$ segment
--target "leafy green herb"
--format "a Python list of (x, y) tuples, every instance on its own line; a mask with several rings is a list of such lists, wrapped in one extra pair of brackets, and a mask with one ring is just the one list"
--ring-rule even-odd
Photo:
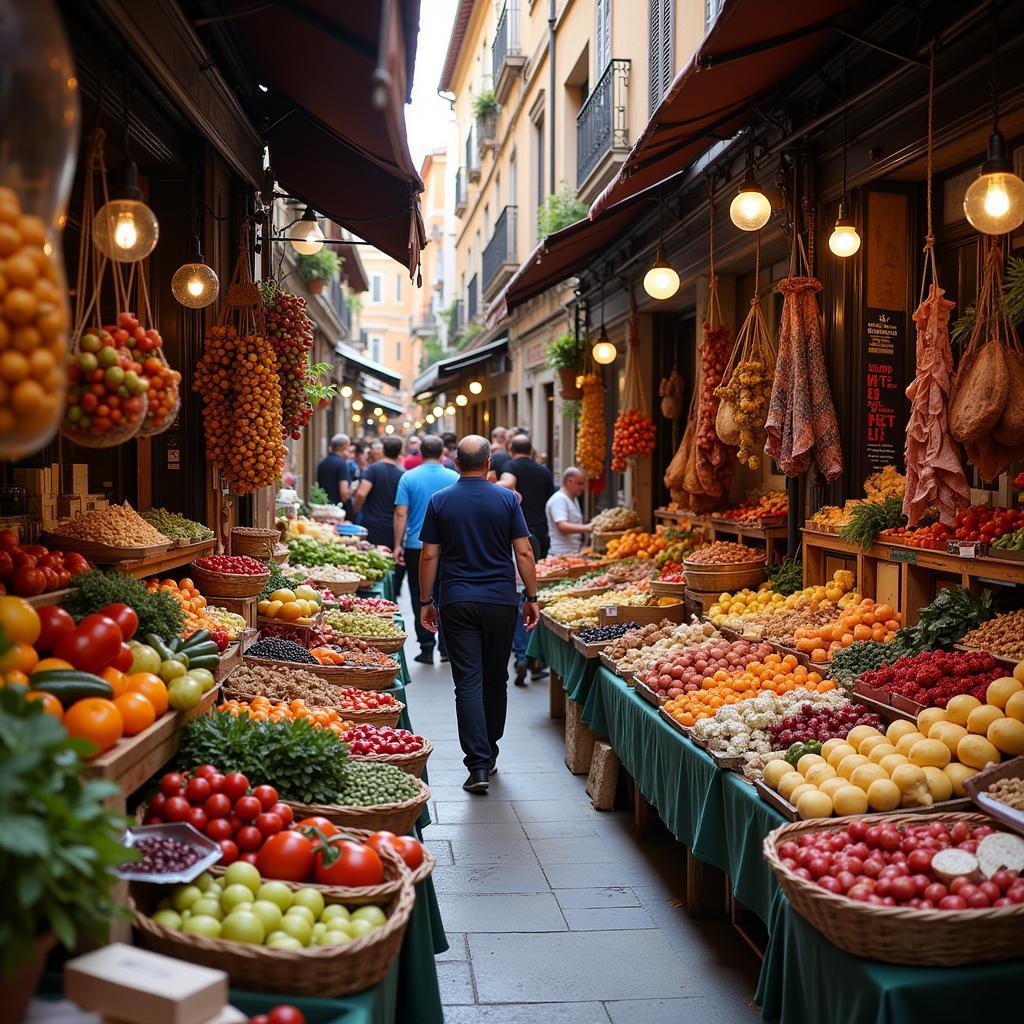
[(329, 496), (319, 483), (314, 483), (310, 488), (308, 492), (307, 499), (308, 504), (313, 505), (323, 505), (330, 504)]
[(27, 700), (17, 689), (0, 689), (0, 868), (4, 886), (4, 911), (0, 918), (0, 964), (9, 979), (20, 963), (34, 955), (35, 937), (52, 931), (68, 949), (73, 949), (81, 935), (103, 942), (112, 918), (129, 916), (111, 895), (115, 880), (110, 869), (135, 858), (118, 840), (129, 821), (111, 811), (104, 802), (120, 792), (112, 782), (84, 779), (81, 756), (91, 745), (69, 737), (57, 719), (43, 712), (41, 703)]
[(802, 562), (794, 556), (787, 555), (780, 565), (776, 566), (769, 570), (768, 577), (774, 592), (787, 596), (803, 589), (803, 571)]
[(150, 593), (140, 581), (121, 573), (93, 570), (73, 578), (72, 584), (75, 589), (61, 604), (78, 621), (112, 603), (126, 603), (135, 610), (139, 619), (139, 633), (153, 633), (166, 639), (181, 635), (184, 620), (182, 608), (174, 598), (165, 592)]
[(901, 630), (896, 637), (916, 647), (918, 652), (941, 648), (949, 649), (965, 635), (995, 615), (993, 592), (986, 590), (979, 598), (963, 587), (944, 588), (930, 604), (920, 610), (918, 624)]
[(261, 598), (269, 600), (270, 596), (278, 589), (291, 589), (296, 586), (298, 577), (293, 574), (289, 574), (284, 571), (275, 563), (271, 562), (269, 566), (270, 573), (267, 584), (261, 594)]
[(177, 763), (181, 769), (188, 770), (205, 763), (213, 764), (225, 771), (241, 771), (255, 784), (265, 783), (275, 785), (283, 799), (306, 803), (333, 804), (345, 783), (344, 767), (349, 749), (331, 730), (314, 727), (304, 719), (280, 722), (257, 721), (244, 714), (236, 716), (225, 712), (214, 712), (191, 719), (185, 729)]
[(882, 531), (895, 528), (904, 522), (902, 510), (902, 497), (891, 496), (880, 502), (868, 501), (857, 503), (851, 511), (851, 521), (841, 530), (840, 538), (852, 544), (859, 544), (864, 550), (868, 550)]

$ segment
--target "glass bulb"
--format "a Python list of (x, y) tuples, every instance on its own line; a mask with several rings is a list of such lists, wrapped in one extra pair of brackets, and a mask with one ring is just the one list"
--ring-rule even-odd
[(679, 290), (680, 280), (678, 275), (674, 269), (666, 264), (655, 263), (647, 272), (643, 281), (644, 288), (648, 295), (656, 299), (669, 299)]
[(437, 405), (432, 409), (433, 415), (437, 418), (441, 418), (444, 414), (444, 409), (441, 405)]
[(481, 382), (474, 380), (469, 383), (468, 388), (471, 393), (475, 395), (482, 394), (483, 386)]
[(103, 255), (116, 262), (127, 263), (138, 262), (150, 255), (156, 247), (159, 233), (159, 224), (153, 212), (144, 202), (134, 199), (115, 199), (103, 205), (96, 213), (93, 226), (93, 242)]
[(302, 255), (312, 255), (320, 251), (323, 247), (325, 237), (315, 213), (308, 206), (302, 217), (288, 228), (288, 237), (293, 250)]
[(1024, 181), (1013, 172), (996, 172), (981, 174), (966, 190), (963, 205), (965, 216), (972, 226), (981, 233), (992, 235), (1004, 234), (1014, 230), (1024, 222)]
[(425, 418), (425, 422), (432, 425), (435, 421), (435, 417), (431, 414), (428, 414)]
[(383, 409), (378, 406), (373, 409), (374, 416), (379, 417), (383, 416)]
[(860, 237), (854, 225), (837, 223), (828, 241), (830, 249), (834, 255), (844, 258), (852, 256), (859, 250), (861, 243)]
[(358, 413), (354, 413), (351, 417), (352, 422), (356, 423), (360, 423), (362, 418)]
[(389, 434), (394, 434), (395, 430), (395, 426), (389, 423), (385, 427), (385, 433), (391, 435)]
[(464, 394), (458, 394), (455, 399), (455, 404), (460, 407), (464, 407), (468, 404), (469, 398)]
[(352, 402), (352, 409), (357, 412), (363, 409), (364, 404), (361, 399), (357, 399)]
[(604, 365), (610, 364), (615, 361), (617, 354), (617, 349), (615, 345), (607, 340), (600, 340), (593, 345), (592, 356), (595, 362)]
[(763, 228), (770, 218), (772, 210), (768, 199), (756, 184), (750, 185), (745, 184), (730, 205), (730, 217), (734, 225), (741, 230), (750, 231), (755, 231)]
[(205, 308), (215, 301), (219, 293), (219, 280), (212, 268), (201, 262), (184, 263), (171, 278), (171, 290), (176, 300), (185, 307), (194, 309)]
[(340, 395), (344, 398), (351, 398), (353, 393), (353, 389), (348, 385), (343, 385), (340, 390)]
[(423, 425), (423, 421), (421, 420), (416, 420), (414, 426), (416, 430), (417, 430), (421, 429)]
[(448, 404), (445, 408), (445, 414), (451, 416), (449, 415), (454, 415), (456, 410), (454, 405)]

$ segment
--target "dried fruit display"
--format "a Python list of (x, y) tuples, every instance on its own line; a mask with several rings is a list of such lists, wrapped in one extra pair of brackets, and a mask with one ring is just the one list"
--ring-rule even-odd
[(604, 413), (604, 388), (600, 376), (594, 372), (583, 375), (581, 386), (583, 392), (582, 407), (576, 442), (577, 464), (591, 480), (603, 476), (606, 451), (606, 433)]
[(308, 374), (308, 355), (313, 345), (313, 325), (305, 310), (305, 298), (279, 290), (275, 282), (268, 282), (261, 287), (268, 336), (277, 358), (281, 393), (283, 435), (297, 440), (312, 416), (313, 410), (306, 393), (306, 385)]

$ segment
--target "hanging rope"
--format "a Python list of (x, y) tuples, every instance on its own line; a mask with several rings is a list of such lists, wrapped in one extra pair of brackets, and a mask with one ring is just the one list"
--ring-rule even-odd
[(935, 54), (935, 45), (933, 41), (929, 48), (929, 75), (927, 113), (926, 168), (926, 237), (923, 252), (925, 256), (919, 304), (923, 302), (927, 292), (929, 271), (932, 283), (938, 288), (938, 276), (933, 219), (933, 154), (934, 108)]

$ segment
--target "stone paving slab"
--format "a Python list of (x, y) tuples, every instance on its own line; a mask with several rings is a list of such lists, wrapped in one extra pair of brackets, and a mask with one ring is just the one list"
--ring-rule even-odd
[(642, 930), (653, 929), (657, 927), (647, 911), (641, 907), (627, 907), (623, 908), (605, 908), (567, 909), (562, 912), (570, 930), (575, 931), (625, 930)]
[(559, 889), (553, 891), (563, 910), (576, 910), (641, 907), (641, 903), (636, 895), (631, 889), (622, 887), (606, 887), (602, 888)]
[(436, 964), (441, 1001), (444, 1006), (460, 1004), (475, 1004), (477, 1000), (473, 982), (473, 972), (469, 962), (441, 962)]
[[(568, 931), (566, 920), (553, 894), (546, 892), (529, 894), (492, 894), (470, 895), (440, 894), (438, 898), (442, 916), (446, 926), (469, 933), (504, 933), (511, 932), (526, 933)], [(647, 912), (637, 908), (645, 917)]]
[(596, 1002), (574, 1002), (559, 1004), (546, 1003), (477, 1005), (473, 1006), (445, 1006), (445, 1024), (609, 1024), (609, 1018), (603, 1004)]
[(513, 865), (538, 865), (538, 858), (531, 843), (527, 840), (496, 841), (471, 837), (451, 840), (452, 863), (460, 865), (496, 864)]
[(551, 890), (543, 872), (538, 866), (463, 865), (436, 869), (433, 875), (436, 893), (468, 894), (521, 893), (546, 893)]

